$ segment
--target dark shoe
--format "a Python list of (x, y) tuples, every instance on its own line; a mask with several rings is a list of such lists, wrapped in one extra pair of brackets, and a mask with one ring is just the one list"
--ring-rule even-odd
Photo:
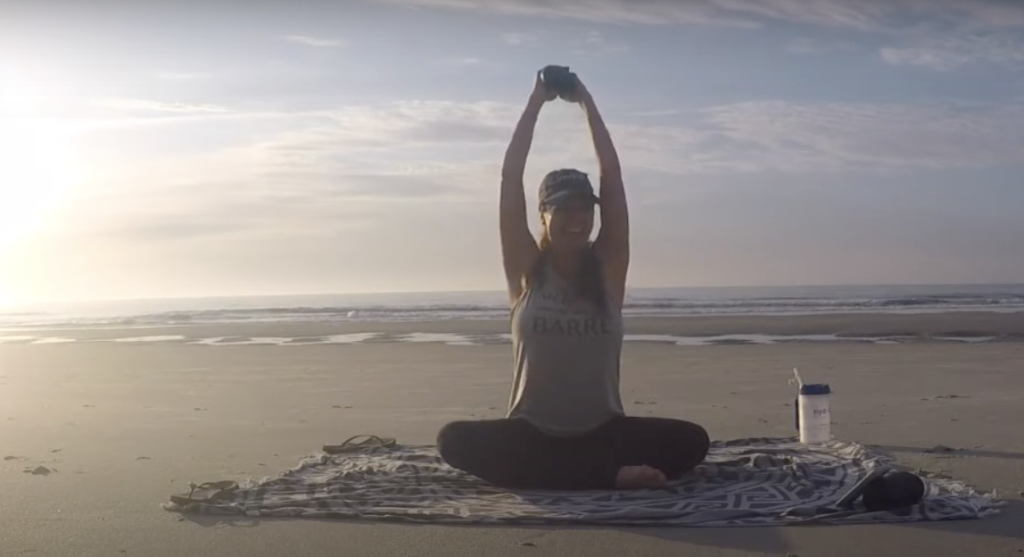
[(923, 500), (925, 493), (925, 485), (923, 480), (916, 475), (908, 472), (892, 472), (867, 483), (863, 495), (863, 503), (868, 512), (889, 511), (907, 508), (917, 504)]

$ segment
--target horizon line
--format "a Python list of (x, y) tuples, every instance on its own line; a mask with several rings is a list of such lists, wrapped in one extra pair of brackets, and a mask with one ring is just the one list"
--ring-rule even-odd
[[(36, 305), (141, 302), (176, 300), (199, 300), (259, 298), (312, 297), (343, 296), (403, 295), (460, 294), (503, 294), (501, 289), (455, 289), (451, 290), (433, 290), (415, 291), (409, 290), (383, 291), (315, 292), (245, 294), (214, 294), (193, 296), (137, 297), (124, 298), (66, 299), (38, 300), (26, 302), (11, 302), (0, 300), (0, 308)], [(651, 290), (706, 290), (781, 289), (820, 288), (913, 287), (1024, 287), (1024, 282), (1010, 282), (946, 283), (833, 283), (770, 285), (680, 286), (627, 286), (626, 291)]]

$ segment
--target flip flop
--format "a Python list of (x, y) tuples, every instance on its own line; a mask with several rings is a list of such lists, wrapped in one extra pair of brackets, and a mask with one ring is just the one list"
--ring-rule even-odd
[(384, 438), (374, 435), (356, 435), (346, 440), (339, 445), (326, 445), (321, 448), (324, 452), (331, 455), (358, 451), (371, 448), (393, 448), (396, 444), (395, 438)]
[(174, 503), (181, 506), (186, 506), (192, 503), (210, 503), (229, 498), (232, 495), (238, 490), (239, 486), (237, 482), (229, 481), (207, 482), (200, 484), (189, 483), (190, 491), (187, 493), (171, 495), (170, 499)]

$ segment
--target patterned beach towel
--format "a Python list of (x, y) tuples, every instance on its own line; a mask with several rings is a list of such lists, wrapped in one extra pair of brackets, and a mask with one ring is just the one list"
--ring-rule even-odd
[(894, 512), (867, 512), (860, 504), (843, 510), (834, 506), (859, 480), (877, 467), (894, 465), (892, 459), (852, 443), (834, 442), (820, 446), (806, 446), (792, 439), (743, 439), (713, 443), (708, 459), (694, 473), (664, 489), (625, 491), (528, 491), (499, 489), (444, 464), (434, 446), (404, 446), (370, 447), (343, 454), (317, 453), (278, 477), (250, 481), (210, 502), (168, 503), (165, 509), (187, 513), (281, 517), (304, 517), (391, 520), (423, 523), (502, 524), (737, 526), (771, 526), (795, 524), (833, 524), (878, 523), (979, 518), (998, 511), (999, 502), (992, 495), (979, 493), (962, 483), (950, 479), (926, 478), (926, 496), (918, 506)]

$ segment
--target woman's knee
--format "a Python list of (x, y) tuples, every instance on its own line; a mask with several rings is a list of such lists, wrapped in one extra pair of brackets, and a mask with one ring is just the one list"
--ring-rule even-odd
[(636, 418), (636, 420), (646, 420), (637, 425), (646, 432), (645, 438), (658, 438), (659, 444), (666, 443), (673, 448), (675, 452), (684, 452), (698, 459), (698, 463), (704, 459), (709, 451), (711, 442), (709, 434), (705, 428), (695, 423), (679, 419), (663, 418)]
[(457, 464), (462, 462), (466, 447), (471, 445), (468, 439), (472, 426), (471, 422), (459, 421), (446, 424), (438, 431), (436, 442), (438, 451), (443, 460), (454, 467), (461, 467)]
[(466, 471), (470, 471), (480, 467), (481, 463), (489, 461), (496, 446), (506, 435), (502, 435), (505, 429), (500, 421), (474, 420), (449, 422), (439, 430), (436, 442), (439, 454), (444, 461), (451, 466)]
[(711, 442), (710, 435), (704, 427), (694, 423), (687, 422), (684, 435), (686, 444), (691, 448), (698, 464), (704, 460), (709, 453)]
[(703, 462), (709, 453), (711, 443), (709, 434), (705, 428), (692, 422), (681, 422), (678, 426), (675, 442), (679, 456), (680, 466), (686, 471), (691, 470)]
[(704, 461), (710, 449), (710, 438), (707, 430), (698, 424), (682, 421), (676, 421), (672, 425), (670, 434), (666, 435), (664, 440), (666, 467), (664, 471), (669, 478), (676, 478), (694, 469)]

